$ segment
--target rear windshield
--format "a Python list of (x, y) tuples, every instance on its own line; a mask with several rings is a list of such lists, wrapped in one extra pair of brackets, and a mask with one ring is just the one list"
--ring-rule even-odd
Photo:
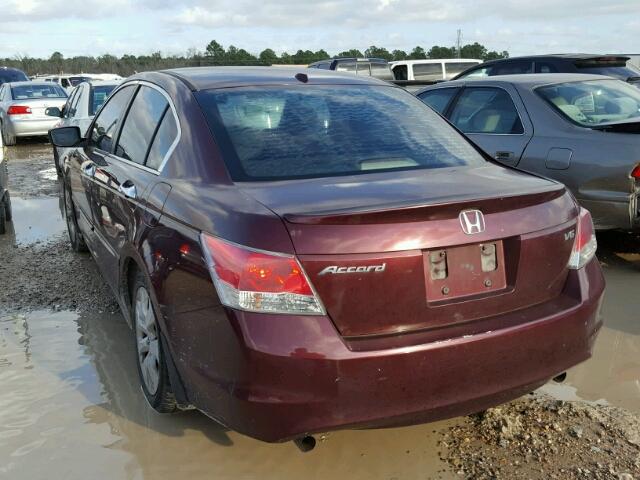
[(13, 100), (46, 98), (66, 98), (66, 92), (61, 87), (53, 83), (48, 84), (33, 84), (14, 86), (11, 87), (12, 95)]
[(104, 103), (111, 92), (115, 89), (115, 85), (101, 85), (92, 87), (90, 95), (89, 107), (90, 115), (94, 115), (97, 111)]
[(567, 118), (573, 122), (583, 126), (592, 126), (604, 123), (627, 121), (640, 116), (640, 89), (618, 80), (599, 80), (564, 83), (541, 87), (535, 91), (558, 110)]
[(439, 168), (482, 164), (485, 160), (466, 140), (420, 100), (400, 88), (381, 86), (305, 86), (286, 87), (252, 87), (203, 91), (197, 93), (197, 97), (217, 141), (222, 146), (225, 159), (233, 179), (237, 181), (272, 180), (347, 175), (380, 171)]
[(8, 70), (0, 69), (0, 85), (4, 83), (23, 81), (27, 81), (29, 80), (23, 72), (19, 70)]

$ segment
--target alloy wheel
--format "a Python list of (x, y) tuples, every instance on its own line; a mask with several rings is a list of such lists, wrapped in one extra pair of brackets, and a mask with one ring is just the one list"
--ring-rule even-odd
[(159, 341), (158, 330), (155, 316), (149, 295), (145, 287), (140, 286), (136, 292), (135, 305), (135, 323), (137, 347), (138, 359), (140, 370), (146, 389), (149, 394), (154, 395), (158, 388), (160, 377), (160, 364)]

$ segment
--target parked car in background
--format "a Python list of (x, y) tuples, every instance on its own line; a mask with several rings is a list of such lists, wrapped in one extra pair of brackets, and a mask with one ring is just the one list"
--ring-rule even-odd
[(2, 66), (0, 69), (0, 86), (4, 83), (22, 81), (28, 81), (29, 79), (25, 73), (20, 70), (13, 68)]
[[(48, 116), (59, 118), (59, 120), (54, 127), (75, 126), (79, 127), (83, 134), (86, 132), (95, 114), (104, 103), (109, 95), (120, 82), (104, 82), (98, 81), (97, 83), (87, 82), (83, 82), (73, 89), (63, 108), (53, 107), (48, 108), (45, 112)], [(54, 162), (58, 173), (63, 173), (59, 165), (66, 160), (66, 149), (59, 149), (54, 146), (53, 151)]]
[(469, 68), (482, 63), (482, 60), (454, 58), (456, 59), (424, 59), (395, 61), (390, 63), (392, 71), (396, 80), (406, 80), (410, 81), (419, 80), (424, 80), (436, 82), (450, 79)]
[(67, 94), (60, 86), (47, 82), (26, 81), (6, 83), (0, 86), (0, 131), (6, 146), (14, 146), (18, 137), (46, 136), (51, 128), (55, 126), (57, 120), (45, 114), (45, 110), (50, 107), (62, 108), (67, 99)]
[(54, 146), (74, 149), (66, 164), (62, 192), (71, 243), (76, 251), (88, 247), (134, 331), (138, 369), (144, 394), (153, 408), (166, 413), (191, 404), (230, 428), (266, 441), (280, 441), (335, 429), (413, 424), (475, 412), (524, 394), (589, 357), (601, 322), (598, 312), (604, 286), (591, 219), (561, 183), (508, 168), (490, 160), (432, 110), (402, 88), (368, 77), (309, 69), (210, 67), (143, 73), (127, 79), (110, 96), (85, 135), (77, 126), (54, 129), (49, 133)]
[(625, 56), (603, 55), (573, 54), (558, 54), (556, 55), (543, 55), (500, 59), (489, 61), (468, 69), (456, 76), (453, 80), (491, 76), (536, 73), (572, 73), (593, 74), (609, 76), (640, 86), (640, 70), (628, 62), (630, 58)]
[(6, 231), (6, 223), (12, 220), (12, 215), (10, 194), (8, 188), (8, 174), (3, 141), (2, 140), (2, 136), (0, 136), (0, 234), (4, 234)]
[(52, 75), (39, 78), (39, 80), (43, 81), (56, 83), (66, 90), (69, 93), (72, 89), (78, 85), (83, 82), (91, 81), (92, 77), (85, 75)]
[(359, 75), (370, 76), (384, 80), (393, 80), (394, 77), (389, 64), (386, 60), (379, 58), (354, 58), (340, 57), (312, 63), (307, 67), (316, 69), (333, 70), (340, 72), (347, 72)]
[(428, 88), (418, 93), (419, 98), (439, 112), (489, 154), (505, 164), (553, 178), (567, 185), (581, 204), (590, 210), (597, 229), (640, 229), (640, 90), (622, 81), (597, 75), (569, 74), (542, 74), (476, 78), (449, 82)]

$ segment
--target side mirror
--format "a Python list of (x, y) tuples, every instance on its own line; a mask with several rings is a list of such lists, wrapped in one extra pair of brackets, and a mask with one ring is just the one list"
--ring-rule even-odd
[(76, 126), (70, 127), (63, 127), (51, 129), (49, 132), (49, 139), (52, 144), (57, 147), (77, 147), (84, 140), (81, 134), (80, 128)]
[(45, 109), (45, 115), (55, 117), (61, 118), (63, 115), (61, 109), (57, 107), (49, 107)]

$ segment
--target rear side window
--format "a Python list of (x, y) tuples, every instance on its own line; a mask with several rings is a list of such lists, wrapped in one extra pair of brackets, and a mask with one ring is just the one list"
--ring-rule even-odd
[(402, 89), (389, 86), (334, 86), (307, 85), (286, 87), (252, 87), (204, 91), (195, 93), (217, 141), (221, 145), (225, 161), (233, 179), (237, 181), (266, 180), (336, 176), (405, 169), (431, 169), (465, 165), (480, 165), (485, 161), (471, 145), (439, 116), (415, 97)]
[(440, 88), (428, 91), (418, 95), (421, 100), (439, 113), (443, 114), (446, 108), (449, 104), (451, 100), (458, 90), (457, 88)]
[(178, 136), (178, 129), (175, 117), (171, 108), (167, 108), (164, 114), (148, 154), (146, 166), (154, 169), (159, 170), (165, 158)]
[(125, 112), (126, 107), (132, 94), (135, 90), (135, 86), (129, 85), (116, 92), (96, 119), (92, 128), (88, 144), (90, 146), (107, 152), (111, 152), (118, 124)]
[(556, 73), (559, 71), (558, 70), (554, 64), (550, 62), (544, 62), (536, 61), (535, 64), (535, 73)]
[(386, 80), (393, 80), (393, 74), (388, 64), (384, 63), (370, 63), (371, 72), (371, 76), (381, 79)]
[(491, 71), (490, 75), (499, 75), (522, 74), (533, 73), (533, 62), (524, 60), (522, 61), (509, 61), (502, 63), (495, 64), (492, 71)]
[(147, 152), (151, 144), (153, 136), (168, 106), (168, 102), (164, 95), (157, 90), (146, 86), (141, 87), (132, 103), (127, 116), (124, 122), (115, 152), (117, 156), (139, 164), (144, 164)]
[(470, 87), (464, 89), (457, 101), (449, 118), (453, 124), (465, 133), (508, 134), (521, 134), (525, 132), (516, 108), (509, 94), (504, 89), (487, 87)]
[(445, 74), (446, 78), (451, 78), (456, 75), (457, 75), (472, 66), (478, 64), (475, 62), (448, 62), (444, 64), (446, 72)]
[(443, 76), (442, 63), (426, 63), (424, 64), (413, 64), (413, 72), (415, 80), (442, 80)]

